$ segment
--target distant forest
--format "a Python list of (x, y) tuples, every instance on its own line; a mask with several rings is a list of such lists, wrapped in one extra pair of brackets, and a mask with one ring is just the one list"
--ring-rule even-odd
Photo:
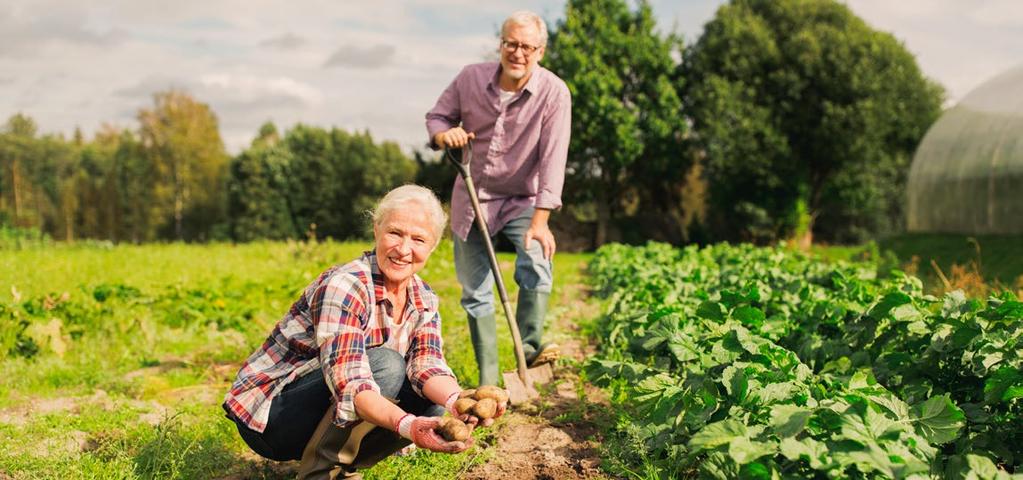
[[(611, 241), (642, 242), (652, 238), (677, 244), (726, 240), (766, 243), (784, 239), (854, 242), (903, 229), (906, 178), (914, 148), (941, 111), (942, 88), (922, 75), (913, 56), (890, 34), (876, 31), (837, 1), (734, 0), (722, 6), (694, 44), (684, 46), (679, 35), (659, 33), (647, 2), (634, 7), (622, 0), (569, 0), (563, 20), (553, 26), (542, 64), (565, 80), (573, 95), (573, 124), (563, 211), (553, 217), (566, 245), (586, 249)], [(369, 133), (297, 124), (283, 132), (270, 122), (262, 126), (250, 146), (232, 158), (224, 149), (215, 111), (185, 91), (155, 92), (152, 105), (139, 109), (136, 128), (103, 127), (91, 138), (41, 133), (33, 118), (17, 112), (0, 127), (0, 231), (37, 233), (61, 241), (96, 239), (117, 242), (188, 241), (241, 241), (302, 238), (359, 238), (368, 235), (366, 212), (387, 189), (412, 181), (432, 187), (446, 201), (455, 175), (430, 152), (403, 152), (394, 142), (376, 142)]]

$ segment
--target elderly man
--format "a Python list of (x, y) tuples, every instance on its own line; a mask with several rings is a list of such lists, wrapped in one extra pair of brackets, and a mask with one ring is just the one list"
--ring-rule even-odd
[[(492, 234), (503, 233), (515, 247), (517, 255), (515, 277), (519, 290), (516, 318), (523, 340), (526, 357), (531, 366), (554, 360), (560, 355), (556, 345), (542, 342), (545, 313), (552, 284), (552, 259), (557, 245), (548, 224), (551, 211), (560, 207), (570, 133), (571, 99), (567, 85), (554, 74), (539, 65), (545, 53), (547, 30), (544, 21), (533, 12), (515, 12), (504, 22), (499, 47), (500, 61), (469, 65), (462, 70), (425, 116), (432, 148), (460, 148), (472, 142), (471, 166), (484, 218)], [(482, 385), (498, 383), (498, 370), (493, 280), (483, 239), (474, 224), (474, 212), (460, 177), (454, 188), (451, 206), (456, 272), (463, 291), (461, 302), (467, 313)]]

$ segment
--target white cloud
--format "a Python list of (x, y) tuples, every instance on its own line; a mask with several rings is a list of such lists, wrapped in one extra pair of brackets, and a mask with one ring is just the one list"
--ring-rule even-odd
[(1023, 59), (1023, 21), (1023, 3), (1016, 0), (986, 0), (965, 2), (960, 0), (849, 0), (849, 5), (854, 12), (864, 18), (875, 28), (891, 32), (915, 54), (923, 72), (943, 85), (946, 89), (950, 102), (955, 102), (986, 80), (1010, 68)]
[(392, 62), (395, 56), (396, 50), (393, 45), (378, 44), (378, 45), (363, 47), (356, 45), (345, 45), (341, 47), (332, 54), (324, 64), (325, 67), (349, 67), (375, 69), (386, 66)]
[(1023, 29), (1023, 2), (1016, 0), (988, 0), (980, 3), (970, 17), (982, 25)]
[[(184, 88), (217, 112), (225, 141), (234, 152), (248, 144), (262, 122), (271, 119), (284, 129), (298, 122), (371, 131), (376, 139), (394, 139), (407, 148), (419, 147), (424, 140), (423, 115), (463, 65), (493, 57), (499, 25), (513, 10), (530, 9), (543, 15), (552, 27), (563, 14), (564, 0), (530, 0), (482, 2), (475, 0), (375, 0), (370, 3), (309, 0), (299, 3), (270, 0), (180, 0), (173, 2), (34, 0), (0, 1), (0, 121), (20, 110), (38, 120), (41, 131), (70, 133), (77, 126), (90, 133), (106, 121), (132, 127), (138, 108), (150, 106), (152, 93), (172, 87)], [(954, 99), (1023, 58), (1023, 0), (849, 0), (850, 8), (876, 28), (893, 32), (917, 56), (924, 72), (946, 86)], [(676, 25), (691, 42), (724, 0), (651, 0), (663, 31)]]
[(237, 75), (217, 73), (202, 75), (198, 82), (205, 92), (214, 93), (222, 99), (226, 98), (244, 104), (276, 103), (280, 101), (287, 102), (296, 102), (302, 105), (314, 105), (323, 100), (323, 94), (316, 88), (288, 77), (281, 77), (265, 78), (248, 75)]
[(259, 43), (260, 46), (289, 50), (295, 49), (306, 44), (306, 39), (302, 37), (289, 32), (276, 37), (271, 38), (264, 40)]

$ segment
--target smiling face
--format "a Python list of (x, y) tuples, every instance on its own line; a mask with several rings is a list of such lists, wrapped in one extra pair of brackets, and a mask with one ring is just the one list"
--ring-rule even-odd
[[(516, 83), (518, 87), (522, 86), (543, 57), (545, 49), (542, 44), (542, 39), (540, 31), (535, 25), (527, 24), (508, 23), (502, 33), (502, 41), (499, 47), (502, 69), (502, 76)], [(505, 47), (509, 44), (514, 44), (539, 47), (529, 55), (525, 53), (526, 48), (520, 47), (512, 51)]]
[(395, 291), (406, 287), (408, 280), (424, 267), (437, 242), (429, 214), (416, 202), (408, 202), (401, 207), (390, 211), (378, 224), (374, 225), (375, 249), (379, 268), (385, 279), (385, 287), (390, 291)]

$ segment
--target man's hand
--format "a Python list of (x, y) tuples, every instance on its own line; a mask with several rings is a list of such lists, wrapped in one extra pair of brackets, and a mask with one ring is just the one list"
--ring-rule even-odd
[(455, 127), (443, 132), (436, 134), (434, 138), (434, 142), (440, 149), (449, 148), (461, 148), (468, 144), (469, 141), (475, 137), (474, 133), (467, 133), (462, 127)]
[(441, 421), (440, 417), (415, 416), (407, 414), (401, 418), (396, 426), (396, 431), (403, 437), (410, 440), (420, 448), (442, 453), (459, 453), (468, 449), (472, 444), (471, 436), (466, 442), (456, 441), (448, 442), (435, 431)]
[(543, 250), (544, 258), (551, 260), (556, 250), (556, 243), (553, 234), (550, 230), (548, 225), (548, 221), (550, 214), (550, 210), (537, 208), (535, 212), (530, 225), (524, 237), (524, 246), (527, 250), (530, 246), (531, 239), (536, 239), (540, 244)]

